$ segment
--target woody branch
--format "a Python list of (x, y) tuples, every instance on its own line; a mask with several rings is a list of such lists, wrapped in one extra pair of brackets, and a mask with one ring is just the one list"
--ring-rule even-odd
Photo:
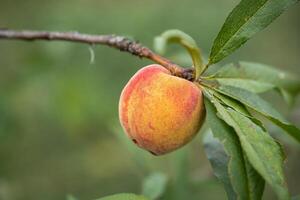
[(96, 44), (104, 45), (118, 49), (122, 51), (130, 53), (141, 58), (146, 58), (151, 60), (161, 65), (170, 71), (173, 75), (181, 77), (190, 80), (194, 79), (194, 70), (190, 69), (183, 68), (166, 58), (159, 55), (155, 53), (150, 49), (144, 46), (138, 42), (122, 36), (112, 35), (96, 35), (86, 34), (75, 32), (57, 32), (39, 31), (23, 30), (19, 31), (6, 29), (0, 29), (0, 39), (22, 40), (29, 41), (39, 40), (56, 41), (67, 41), (72, 42), (83, 43), (91, 45), (98, 45)]

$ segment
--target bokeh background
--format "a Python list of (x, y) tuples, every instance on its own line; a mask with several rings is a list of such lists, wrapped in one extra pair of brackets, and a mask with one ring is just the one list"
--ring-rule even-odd
[[(141, 186), (144, 178), (155, 171), (165, 173), (169, 182), (167, 193), (162, 199), (227, 199), (222, 186), (213, 175), (210, 165), (204, 154), (201, 133), (185, 147), (173, 153), (160, 157), (156, 157), (139, 149), (126, 139), (118, 121), (118, 99), (123, 86), (138, 69), (150, 62), (104, 46), (94, 46), (95, 62), (90, 64), (90, 54), (88, 45), (63, 42), (27, 42), (0, 40), (0, 200), (22, 200), (33, 199), (54, 200), (65, 199), (69, 193), (82, 200), (94, 199), (110, 194), (122, 192), (141, 193)], [(133, 37), (151, 48), (154, 37), (167, 29), (180, 29), (194, 37), (204, 53), (208, 54), (212, 43), (227, 15), (239, 1), (235, 0), (222, 0), (218, 1), (204, 0), (89, 0), (63, 0), (57, 1), (25, 0), (0, 0), (0, 28), (70, 31), (71, 30), (95, 34), (109, 34), (113, 33)], [(298, 4), (286, 12), (267, 28), (232, 55), (225, 59), (222, 63), (226, 63), (241, 60), (265, 63), (300, 75), (300, 28), (299, 24), (300, 14), (300, 5)], [(300, 147), (273, 126), (269, 126), (270, 132), (278, 137), (285, 148), (287, 156), (285, 169), (291, 194), (300, 194)], [(276, 93), (270, 93), (265, 96), (295, 124), (300, 125), (300, 106), (299, 97), (293, 108), (289, 108)], [(189, 65), (190, 60), (182, 49), (175, 45), (169, 48), (169, 56), (181, 65)], [(263, 199), (275, 199), (273, 192), (267, 187)]]

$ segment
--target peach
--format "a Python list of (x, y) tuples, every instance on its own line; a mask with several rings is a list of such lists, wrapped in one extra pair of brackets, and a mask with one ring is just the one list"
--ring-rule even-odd
[(202, 91), (193, 83), (182, 78), (171, 75), (169, 71), (160, 65), (149, 65), (139, 70), (129, 81), (121, 93), (119, 104), (119, 115), (120, 121), (124, 130), (131, 140), (140, 147), (155, 155), (161, 155), (172, 151), (184, 145), (194, 137), (202, 125), (205, 117), (205, 112)]

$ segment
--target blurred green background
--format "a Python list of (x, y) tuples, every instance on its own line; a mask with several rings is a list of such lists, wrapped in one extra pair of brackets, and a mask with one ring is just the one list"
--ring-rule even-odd
[[(140, 193), (143, 178), (156, 171), (166, 173), (169, 183), (167, 193), (162, 199), (180, 200), (185, 199), (227, 199), (222, 186), (213, 175), (210, 165), (204, 154), (200, 134), (187, 146), (173, 153), (160, 157), (156, 157), (137, 148), (126, 139), (118, 121), (118, 98), (123, 86), (138, 69), (150, 62), (104, 46), (95, 46), (95, 63), (90, 63), (89, 45), (60, 42), (27, 42), (0, 40), (0, 200), (20, 200), (33, 199), (54, 200), (65, 199), (67, 194), (71, 194), (83, 200), (93, 199), (114, 193), (125, 192)], [(212, 43), (227, 15), (239, 0), (222, 0), (218, 1), (204, 0), (92, 0), (88, 1), (78, 0), (43, 1), (39, 0), (0, 0), (0, 26), (16, 29), (28, 29), (68, 31), (72, 30), (94, 34), (116, 34), (129, 36), (137, 39), (147, 46), (152, 47), (153, 38), (167, 29), (180, 29), (193, 36), (207, 56)], [(300, 14), (300, 5), (298, 4), (286, 12), (267, 28), (231, 56), (225, 59), (223, 63), (241, 60), (265, 63), (300, 75), (300, 28), (299, 24)], [(290, 190), (293, 195), (300, 193), (300, 148), (289, 137), (279, 137), (285, 148), (287, 156), (285, 169)], [(294, 108), (289, 108), (275, 92), (265, 96), (296, 125), (300, 126), (300, 103), (299, 98)], [(188, 65), (189, 61), (178, 45), (170, 50), (169, 56), (180, 64)], [(267, 187), (264, 195), (264, 199), (274, 199), (273, 192)], [(282, 135), (280, 130), (270, 126), (270, 131), (276, 135)]]

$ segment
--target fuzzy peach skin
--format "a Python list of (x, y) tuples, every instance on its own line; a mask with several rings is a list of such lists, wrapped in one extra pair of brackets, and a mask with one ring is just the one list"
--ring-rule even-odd
[(142, 148), (155, 155), (161, 155), (172, 151), (184, 145), (194, 137), (202, 125), (205, 117), (205, 111), (203, 101), (203, 96), (201, 90), (191, 82), (181, 78), (171, 75), (169, 71), (159, 65), (149, 65), (139, 70), (129, 81), (121, 93), (119, 104), (119, 115), (120, 121), (126, 133), (132, 141)]

